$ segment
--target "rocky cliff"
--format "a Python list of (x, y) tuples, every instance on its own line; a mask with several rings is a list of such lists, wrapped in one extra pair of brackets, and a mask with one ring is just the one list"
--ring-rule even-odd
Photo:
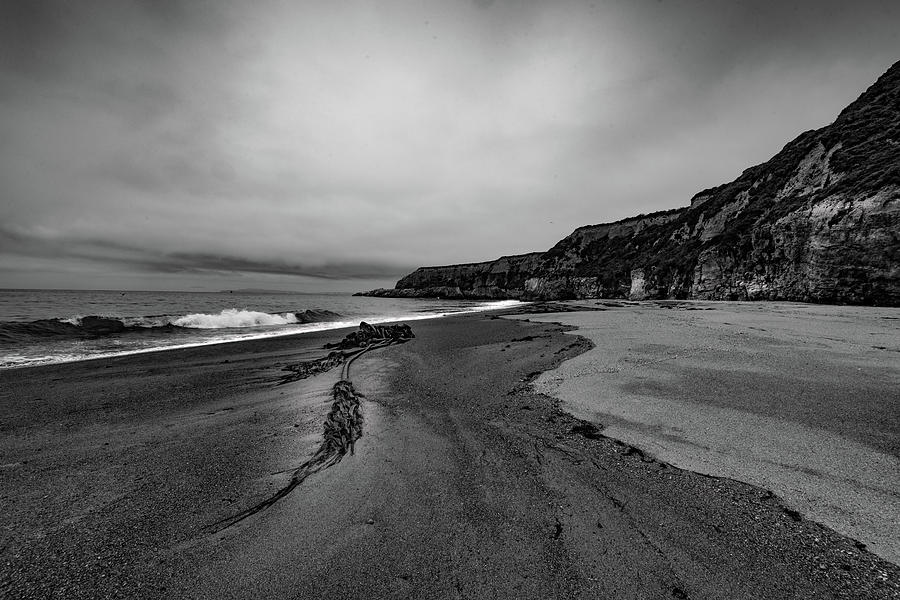
[(767, 162), (748, 169), (734, 181), (696, 194), (687, 207), (604, 224), (580, 227), (546, 252), (504, 257), (494, 261), (442, 267), (422, 267), (399, 281), (393, 290), (374, 290), (371, 295), (543, 299), (601, 297), (787, 300), (900, 306), (900, 61), (826, 127), (801, 134)]
[(394, 289), (379, 289), (361, 295), (396, 297), (427, 297), (489, 299), (523, 298), (525, 293), (525, 282), (541, 268), (542, 251), (520, 255), (505, 256), (493, 261), (433, 267), (422, 267), (399, 280)]

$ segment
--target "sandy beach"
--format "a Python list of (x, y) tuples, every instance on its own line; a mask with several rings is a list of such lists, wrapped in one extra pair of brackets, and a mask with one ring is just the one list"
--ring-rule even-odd
[[(586, 385), (585, 378), (566, 369), (614, 359), (598, 350), (613, 337), (595, 332), (602, 316), (638, 314), (647, 335), (664, 345), (656, 324), (679, 327), (675, 309), (649, 308), (663, 320), (645, 320), (629, 306), (603, 311), (498, 317), (484, 314), (412, 323), (415, 340), (370, 352), (354, 363), (349, 378), (363, 395), (364, 430), (353, 454), (314, 476), (270, 508), (224, 530), (217, 524), (266, 498), (319, 446), (336, 371), (280, 385), (285, 366), (323, 355), (323, 344), (341, 339), (341, 331), (0, 372), (0, 595), (12, 598), (764, 598), (894, 598), (900, 591), (900, 569), (856, 540), (821, 524), (764, 486), (683, 470), (654, 446), (624, 440), (628, 423), (649, 422), (635, 407), (620, 415), (596, 399), (609, 390), (656, 390), (653, 370), (621, 370), (615, 383), (591, 382), (592, 396), (567, 397), (566, 381)], [(700, 383), (671, 388), (692, 399), (711, 430), (724, 422), (716, 410), (740, 411), (832, 435), (869, 453), (859, 458), (880, 489), (896, 490), (896, 477), (871, 455), (897, 459), (896, 405), (875, 393), (896, 376), (895, 351), (878, 364), (855, 348), (840, 350), (848, 368), (869, 368), (858, 384), (871, 401), (842, 425), (831, 404), (806, 412), (782, 402), (736, 407), (737, 394), (712, 402)], [(798, 377), (794, 362), (768, 375), (733, 375), (751, 389), (774, 389), (771, 378)], [(829, 362), (810, 371), (827, 387), (847, 391), (853, 383)], [(712, 329), (733, 327), (714, 320), (722, 311), (693, 311)], [(710, 430), (708, 446), (725, 436)], [(742, 353), (733, 364), (753, 366)], [(684, 425), (687, 446), (696, 435)], [(753, 348), (740, 338), (733, 348)]]
[(581, 418), (604, 424), (604, 434), (627, 442), (681, 468), (752, 483), (771, 490), (804, 515), (863, 542), (883, 558), (900, 564), (900, 377), (900, 314), (896, 309), (810, 305), (791, 303), (673, 302), (614, 303), (591, 301), (569, 303), (570, 308), (583, 306), (605, 310), (549, 316), (531, 315), (532, 320), (562, 322), (593, 341), (595, 348), (542, 375), (535, 383), (536, 389), (563, 401), (563, 408)]

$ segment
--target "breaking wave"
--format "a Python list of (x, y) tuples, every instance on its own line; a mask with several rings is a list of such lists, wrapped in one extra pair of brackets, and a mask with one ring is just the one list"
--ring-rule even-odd
[(206, 329), (229, 328), (294, 324), (299, 322), (294, 313), (272, 314), (248, 310), (226, 309), (217, 314), (197, 313), (184, 316), (173, 320), (172, 324), (181, 327)]
[(334, 321), (339, 319), (340, 315), (331, 311), (311, 309), (299, 312), (272, 313), (230, 308), (214, 314), (198, 313), (181, 316), (151, 316), (132, 318), (122, 318), (102, 316), (77, 316), (64, 319), (45, 319), (29, 322), (0, 322), (0, 344), (16, 344), (38, 339), (92, 339), (120, 334), (174, 334), (192, 329), (215, 329), (261, 327)]
[(327, 310), (313, 309), (296, 312), (276, 310), (271, 312), (256, 311), (245, 308), (229, 308), (217, 312), (182, 314), (161, 314), (145, 316), (79, 316), (31, 321), (0, 321), (0, 369), (15, 368), (129, 355), (171, 349), (185, 348), (282, 336), (355, 326), (362, 320), (372, 324), (430, 319), (460, 314), (505, 308), (522, 304), (514, 300), (483, 303), (434, 303), (422, 310), (412, 301), (388, 311), (375, 307), (365, 312), (352, 306), (346, 316)]

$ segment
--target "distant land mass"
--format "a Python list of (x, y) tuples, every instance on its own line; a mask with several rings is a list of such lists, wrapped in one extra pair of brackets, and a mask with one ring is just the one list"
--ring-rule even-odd
[(898, 61), (828, 126), (800, 134), (769, 161), (748, 169), (732, 182), (697, 193), (686, 207), (637, 216), (612, 223), (580, 227), (547, 251), (509, 256), (486, 262), (420, 268), (399, 280), (394, 289), (379, 289), (361, 293), (369, 296), (539, 300), (592, 298), (750, 300), (772, 300), (900, 306), (900, 65)]

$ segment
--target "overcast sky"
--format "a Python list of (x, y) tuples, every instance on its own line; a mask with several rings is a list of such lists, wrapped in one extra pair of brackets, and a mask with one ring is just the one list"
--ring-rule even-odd
[(416, 266), (494, 259), (500, 255), (547, 249), (576, 227), (686, 205), (695, 192), (736, 178), (748, 166), (765, 161), (800, 132), (825, 125), (900, 57), (899, 2), (621, 0), (615, 2), (507, 1), (361, 2), (81, 1), (0, 0), (0, 287), (136, 289), (216, 289), (252, 287), (304, 290), (357, 290), (386, 285)]

